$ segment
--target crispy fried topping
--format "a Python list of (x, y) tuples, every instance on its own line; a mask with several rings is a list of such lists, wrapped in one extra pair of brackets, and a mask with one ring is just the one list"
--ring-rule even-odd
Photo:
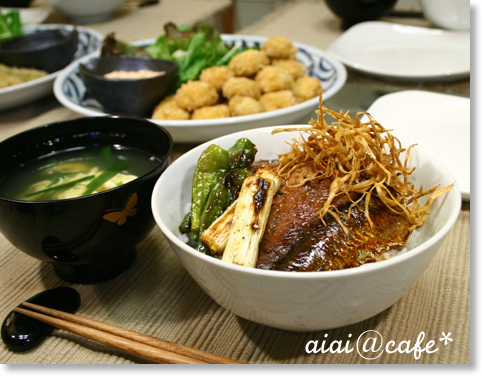
[[(368, 112), (360, 112), (353, 118), (343, 111), (337, 112), (323, 106), (320, 93), (320, 104), (317, 110), (317, 120), (311, 119), (308, 127), (275, 129), (272, 133), (299, 131), (301, 139), (291, 142), (291, 151), (285, 154), (279, 155), (280, 161), (278, 171), (279, 175), (288, 178), (299, 168), (309, 165), (313, 168), (314, 173), (297, 178), (293, 186), (300, 186), (311, 180), (318, 180), (330, 177), (334, 178), (330, 188), (329, 196), (319, 215), (323, 218), (328, 213), (340, 222), (332, 202), (336, 196), (358, 193), (356, 201), (351, 200), (351, 209), (365, 198), (365, 214), (371, 226), (374, 226), (369, 216), (368, 207), (372, 195), (376, 195), (391, 211), (408, 217), (412, 229), (422, 224), (425, 216), (429, 214), (429, 207), (435, 198), (449, 191), (453, 184), (439, 190), (437, 185), (425, 191), (421, 186), (418, 190), (407, 178), (416, 169), (408, 167), (408, 162), (412, 145), (406, 149), (402, 147), (401, 142), (379, 123)], [(428, 199), (424, 205), (420, 205), (418, 199), (429, 194)], [(325, 114), (335, 119), (329, 124), (325, 119)], [(365, 123), (360, 120), (364, 115), (369, 119)]]

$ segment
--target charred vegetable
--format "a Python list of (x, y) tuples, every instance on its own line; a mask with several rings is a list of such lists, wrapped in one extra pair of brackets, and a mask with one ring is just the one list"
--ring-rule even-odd
[(201, 155), (196, 166), (193, 179), (191, 210), (180, 225), (179, 230), (183, 233), (188, 233), (198, 249), (209, 252), (208, 249), (200, 239), (201, 234), (237, 199), (238, 193), (246, 177), (251, 174), (247, 171), (255, 159), (256, 147), (252, 142), (244, 138), (239, 140), (230, 148), (226, 150), (216, 145), (210, 145)]
[(208, 197), (215, 184), (221, 180), (227, 172), (229, 165), (229, 159), (228, 152), (216, 145), (210, 145), (201, 155), (196, 166), (193, 179), (191, 213), (191, 226), (190, 230), (193, 238), (196, 242), (199, 238), (199, 229), (201, 225), (201, 215)]
[(201, 235), (201, 239), (210, 249), (215, 254), (223, 254), (223, 260), (235, 264), (251, 267), (255, 267), (258, 256), (259, 242), (263, 236), (265, 227), (267, 223), (273, 198), (281, 186), (281, 179), (274, 173), (268, 170), (258, 170), (256, 175), (251, 175), (244, 180), (237, 200), (220, 215)]

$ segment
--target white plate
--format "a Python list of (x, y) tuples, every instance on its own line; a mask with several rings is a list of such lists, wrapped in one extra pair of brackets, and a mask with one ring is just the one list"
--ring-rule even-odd
[[(0, 89), (0, 111), (13, 108), (33, 101), (47, 95), (52, 92), (53, 84), (55, 80), (61, 71), (50, 74), (44, 77), (16, 85)], [(79, 33), (79, 46), (73, 61), (88, 55), (94, 54), (100, 49), (104, 38), (103, 35), (91, 29), (79, 26), (76, 27)], [(62, 27), (67, 27), (71, 28), (73, 26), (49, 24), (45, 25), (29, 26), (22, 29), (26, 33), (38, 30), (44, 30)]]
[[(154, 120), (153, 122), (162, 126), (169, 131), (175, 142), (195, 143), (204, 142), (231, 133), (248, 129), (268, 126), (294, 123), (314, 112), (319, 104), (319, 98), (314, 98), (291, 107), (259, 114), (208, 120), (183, 120), (176, 121)], [(89, 116), (101, 116), (106, 115), (103, 108), (87, 93), (82, 80), (78, 74), (78, 64), (90, 60), (85, 57), (76, 64), (69, 67), (56, 79), (54, 86), (54, 92), (58, 100), (65, 106), (78, 113)], [(328, 99), (341, 89), (346, 80), (346, 69), (337, 59), (322, 51), (302, 44), (294, 43), (299, 49), (297, 57), (307, 68), (309, 72), (320, 79), (324, 88), (323, 99)], [(267, 38), (237, 35), (223, 35), (222, 38), (227, 42), (243, 41), (246, 45), (250, 46), (263, 43)], [(136, 42), (135, 45), (146, 45), (154, 43), (155, 39)]]
[(464, 200), (470, 200), (470, 99), (448, 95), (422, 91), (415, 91), (409, 90), (385, 95), (374, 102), (367, 111), (381, 124), (386, 128), (393, 130), (392, 134), (399, 139), (404, 147), (416, 144), (435, 158), (447, 168), (457, 181)]
[(38, 7), (20, 8), (16, 8), (2, 7), (0, 10), (3, 13), (7, 13), (13, 11), (18, 11), (19, 13), (21, 23), (26, 26), (29, 25), (36, 25), (42, 23), (49, 16), (50, 12), (49, 8)]
[(347, 66), (362, 73), (395, 80), (417, 82), (438, 80), (449, 81), (469, 77), (470, 73), (470, 32), (447, 31), (439, 29), (433, 29), (375, 21), (360, 23), (350, 28), (326, 49), (342, 61)]

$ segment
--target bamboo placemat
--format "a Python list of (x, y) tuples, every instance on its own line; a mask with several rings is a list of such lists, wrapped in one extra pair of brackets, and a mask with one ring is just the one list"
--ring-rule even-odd
[[(50, 265), (44, 264), (18, 251), (0, 236), (0, 274), (2, 290), (0, 297), (0, 317), (4, 318), (12, 307), (40, 291), (62, 285), (75, 287), (82, 296), (82, 304), (78, 312), (81, 315), (221, 355), (252, 363), (323, 364), (439, 364), (468, 364), (470, 360), (470, 210), (462, 210), (456, 223), (438, 254), (416, 285), (392, 307), (374, 317), (355, 325), (323, 332), (305, 333), (294, 333), (271, 328), (241, 319), (217, 305), (196, 285), (177, 260), (159, 229), (155, 229), (138, 247), (138, 257), (133, 267), (122, 275), (104, 283), (93, 285), (75, 285), (62, 282), (55, 276)], [(0, 344), (0, 359), (7, 364), (75, 364), (146, 363), (141, 359), (62, 331), (55, 331), (42, 345), (26, 353), (13, 353)], [(309, 340), (317, 340), (320, 344), (326, 338), (328, 345), (333, 341), (345, 341), (357, 337), (367, 330), (375, 330), (387, 341), (410, 341), (414, 344), (421, 332), (425, 332), (425, 343), (434, 339), (438, 351), (430, 354), (424, 353), (416, 360), (413, 353), (384, 353), (375, 360), (366, 360), (355, 351), (348, 353), (307, 354), (304, 349)], [(439, 341), (443, 333), (450, 333), (453, 341), (446, 345)]]

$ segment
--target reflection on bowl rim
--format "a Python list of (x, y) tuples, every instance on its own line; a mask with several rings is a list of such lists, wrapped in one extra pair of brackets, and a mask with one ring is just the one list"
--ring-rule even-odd
[[(166, 129), (145, 119), (124, 116), (112, 115), (113, 116), (93, 117), (84, 117), (65, 120), (57, 122), (54, 122), (32, 128), (13, 135), (6, 139), (0, 142), (0, 146), (5, 142), (9, 141), (18, 136), (23, 136), (28, 133), (51, 127), (60, 126), (64, 125), (69, 122), (73, 122), (87, 119), (110, 118), (120, 118), (138, 122), (149, 123), (164, 133), (169, 143), (169, 148), (160, 162), (150, 170), (133, 180), (119, 186), (100, 192), (90, 194), (86, 196), (82, 196), (63, 199), (51, 200), (22, 200), (7, 198), (0, 195), (0, 199), (8, 202), (32, 204), (45, 204), (61, 202), (66, 202), (85, 199), (93, 196), (97, 196), (109, 193), (129, 186), (135, 183), (140, 179), (145, 177), (153, 173), (165, 163), (169, 164), (169, 160), (172, 154), (174, 143), (170, 134)], [(62, 149), (59, 151), (63, 151), (66, 149)]]

